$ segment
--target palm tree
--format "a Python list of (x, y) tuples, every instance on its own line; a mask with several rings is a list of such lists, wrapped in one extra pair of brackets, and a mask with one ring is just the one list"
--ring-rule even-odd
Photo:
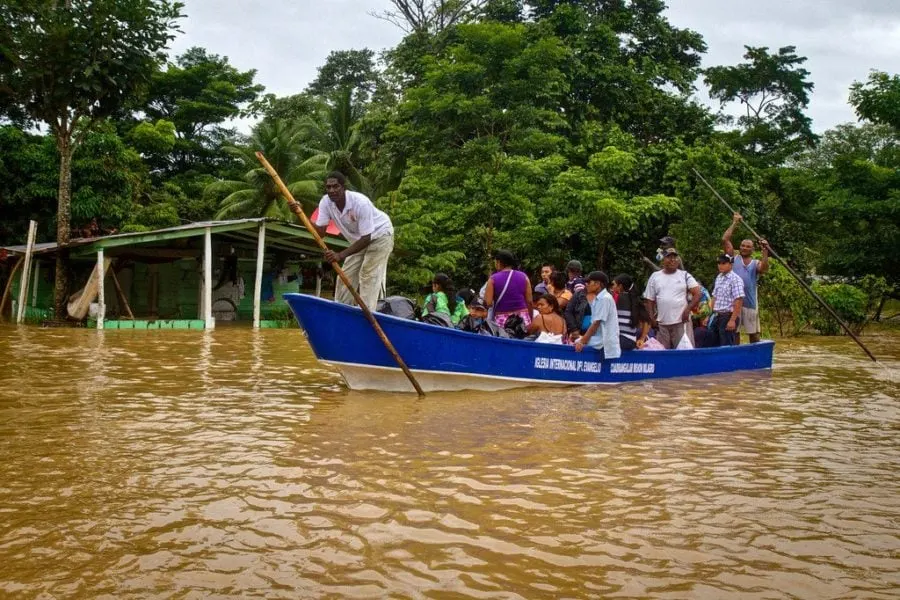
[(351, 88), (343, 88), (334, 96), (321, 113), (304, 117), (298, 123), (303, 146), (311, 154), (318, 154), (324, 159), (327, 171), (338, 170), (345, 174), (351, 187), (370, 196), (373, 192), (371, 182), (361, 173), (358, 153), (361, 141), (358, 125), (361, 117), (360, 104), (354, 103)]
[(214, 182), (206, 187), (205, 192), (222, 198), (215, 218), (267, 217), (293, 222), (295, 218), (274, 183), (255, 156), (255, 151), (262, 151), (297, 200), (309, 207), (315, 206), (322, 194), (322, 181), (326, 173), (327, 157), (320, 153), (310, 153), (302, 141), (302, 131), (297, 125), (281, 120), (264, 120), (255, 126), (246, 146), (226, 146), (225, 151), (235, 157), (248, 169), (241, 180), (226, 180)]

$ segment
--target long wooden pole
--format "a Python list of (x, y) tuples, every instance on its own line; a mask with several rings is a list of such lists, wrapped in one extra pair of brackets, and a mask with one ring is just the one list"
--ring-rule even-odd
[[(365, 303), (340, 266), (337, 261), (332, 261), (331, 266), (350, 292), (386, 348), (400, 367), (420, 397), (426, 395), (404, 361), (388, 338), (370, 310)], [(261, 152), (256, 152), (256, 156), (273, 180), (292, 211), (301, 221), (322, 249), (328, 251), (328, 247), (283, 182), (277, 172), (269, 163)]]
[[(876, 358), (863, 343), (850, 329), (848, 325), (842, 320), (828, 303), (820, 296), (788, 265), (786, 261), (782, 258), (769, 245), (769, 253), (783, 265), (786, 269), (800, 284), (838, 323), (843, 329), (860, 347), (868, 356), (871, 360), (877, 362)], [(697, 176), (724, 205), (730, 210), (732, 214), (737, 213), (729, 204), (702, 175), (696, 168), (691, 168)], [(741, 221), (754, 237), (758, 240), (764, 239), (742, 218)]]

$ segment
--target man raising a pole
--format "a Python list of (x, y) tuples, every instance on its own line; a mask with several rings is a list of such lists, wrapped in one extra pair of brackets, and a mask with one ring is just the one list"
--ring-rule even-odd
[[(740, 316), (741, 327), (748, 334), (750, 343), (759, 342), (761, 338), (758, 308), (757, 283), (759, 275), (766, 273), (769, 267), (769, 247), (766, 239), (760, 239), (760, 245), (762, 249), (762, 259), (758, 260), (753, 258), (754, 242), (750, 239), (744, 239), (739, 246), (739, 257), (735, 257), (733, 264), (733, 272), (739, 276), (743, 282), (745, 293)], [(734, 249), (731, 239), (735, 228), (743, 217), (738, 213), (734, 213), (732, 222), (723, 235), (722, 240), (723, 248), (726, 254), (734, 257)], [(736, 332), (736, 341), (740, 344), (740, 334)]]
[[(346, 189), (346, 178), (341, 172), (333, 171), (326, 176), (325, 183), (326, 194), (320, 200), (317, 218), (314, 227), (320, 236), (324, 236), (329, 222), (333, 220), (343, 236), (352, 244), (341, 252), (325, 251), (325, 261), (344, 261), (343, 270), (351, 283), (357, 289), (362, 300), (373, 311), (380, 296), (384, 292), (387, 263), (393, 248), (393, 227), (389, 217), (375, 207), (371, 200), (363, 194)], [(336, 282), (335, 301), (350, 305), (355, 304), (353, 296), (340, 279)]]

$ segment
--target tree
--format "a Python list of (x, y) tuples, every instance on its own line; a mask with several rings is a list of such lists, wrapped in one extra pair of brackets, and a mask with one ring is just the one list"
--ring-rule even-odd
[(794, 45), (780, 48), (776, 54), (770, 54), (767, 47), (746, 47), (745, 62), (735, 66), (719, 66), (708, 68), (704, 74), (711, 98), (718, 99), (722, 107), (737, 100), (745, 112), (737, 120), (741, 130), (734, 140), (735, 147), (760, 166), (777, 166), (793, 155), (813, 145), (816, 139), (811, 129), (811, 120), (804, 114), (814, 83), (807, 81), (810, 73), (801, 66), (807, 59), (796, 54)]
[(385, 20), (399, 27), (407, 33), (423, 33), (432, 34), (441, 32), (458, 24), (467, 22), (477, 17), (481, 8), (486, 4), (488, 0), (389, 0), (394, 9), (389, 9), (379, 13), (370, 13), (375, 17)]
[(208, 53), (204, 48), (193, 47), (175, 59), (175, 63), (153, 73), (147, 104), (141, 107), (145, 121), (152, 123), (164, 120), (174, 124), (176, 135), (174, 149), (162, 153), (146, 155), (151, 167), (169, 176), (188, 173), (213, 173), (225, 158), (219, 150), (225, 144), (233, 143), (236, 132), (221, 125), (241, 115), (244, 108), (254, 101), (263, 90), (263, 86), (255, 83), (256, 69), (240, 71), (229, 63), (228, 58)]
[(352, 90), (348, 87), (338, 91), (320, 112), (300, 119), (297, 123), (299, 137), (307, 154), (312, 155), (317, 154), (328, 170), (337, 170), (343, 172), (347, 177), (351, 187), (368, 195), (373, 195), (370, 183), (363, 174), (359, 154), (360, 139), (358, 126), (362, 110), (359, 102), (354, 101)]
[(374, 61), (374, 52), (367, 48), (360, 50), (348, 50), (332, 51), (328, 56), (324, 65), (318, 68), (318, 74), (315, 80), (308, 86), (307, 91), (311, 94), (327, 98), (339, 93), (343, 90), (348, 88), (353, 91), (353, 100), (358, 103), (366, 103), (373, 92), (377, 83), (378, 75)]
[(859, 117), (876, 123), (889, 125), (900, 132), (900, 74), (891, 76), (884, 72), (872, 71), (866, 84), (856, 82), (851, 86), (850, 103), (854, 106)]
[(289, 221), (296, 219), (270, 177), (262, 167), (255, 155), (255, 151), (262, 151), (298, 201), (305, 202), (308, 208), (314, 207), (322, 194), (322, 184), (325, 174), (325, 156), (321, 154), (308, 155), (302, 143), (300, 132), (296, 125), (285, 121), (270, 121), (264, 120), (255, 127), (247, 145), (227, 147), (226, 151), (235, 157), (246, 170), (242, 179), (217, 181), (207, 186), (205, 193), (220, 199), (217, 218), (269, 217)]
[[(60, 157), (57, 216), (57, 241), (62, 247), (69, 242), (72, 184), (71, 174), (73, 154), (97, 122), (120, 109), (130, 98), (148, 85), (156, 65), (164, 60), (163, 51), (173, 37), (175, 21), (181, 17), (182, 4), (168, 0), (8, 0), (0, 5), (0, 37), (4, 59), (0, 64), (0, 105), (17, 106), (32, 119), (45, 123), (53, 134)], [(64, 316), (67, 290), (67, 258), (65, 252), (58, 252), (54, 300), (57, 317)]]

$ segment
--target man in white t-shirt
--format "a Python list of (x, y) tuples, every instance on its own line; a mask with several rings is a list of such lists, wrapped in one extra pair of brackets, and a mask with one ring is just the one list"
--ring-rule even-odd
[[(328, 174), (325, 181), (326, 194), (320, 201), (317, 219), (314, 225), (320, 235), (324, 235), (329, 222), (333, 220), (344, 237), (351, 243), (349, 247), (339, 252), (328, 250), (325, 254), (325, 261), (344, 261), (343, 270), (354, 287), (358, 288), (359, 294), (367, 307), (374, 311), (380, 295), (384, 295), (387, 263), (393, 248), (393, 226), (388, 216), (376, 208), (369, 198), (360, 193), (347, 190), (345, 177), (342, 173), (335, 171)], [(335, 290), (335, 301), (351, 305), (355, 304), (352, 294), (338, 277)]]
[(699, 283), (687, 272), (678, 268), (679, 254), (673, 247), (663, 251), (663, 269), (652, 274), (647, 284), (644, 294), (645, 303), (652, 320), (652, 325), (657, 331), (656, 339), (667, 349), (673, 349), (677, 347), (683, 335), (686, 335), (694, 347), (693, 327), (690, 319), (691, 311), (699, 305), (701, 293)]

